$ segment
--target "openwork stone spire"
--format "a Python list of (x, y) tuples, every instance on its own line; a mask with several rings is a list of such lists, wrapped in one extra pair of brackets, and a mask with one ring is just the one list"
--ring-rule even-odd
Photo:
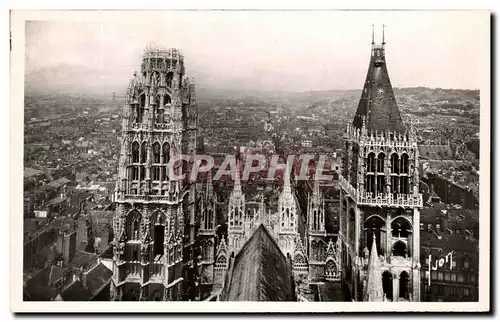
[(368, 266), (367, 280), (366, 285), (366, 290), (364, 293), (365, 301), (383, 301), (383, 295), (382, 278), (380, 272), (380, 264), (377, 251), (376, 240), (375, 234), (373, 234), (373, 238), (369, 261)]

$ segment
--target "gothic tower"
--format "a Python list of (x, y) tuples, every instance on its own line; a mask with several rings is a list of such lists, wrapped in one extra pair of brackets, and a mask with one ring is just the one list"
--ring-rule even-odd
[(236, 167), (234, 182), (234, 187), (229, 199), (228, 214), (228, 242), (229, 254), (233, 253), (236, 255), (244, 242), (245, 232), (244, 228), (245, 214), (245, 196), (242, 191), (240, 176), (240, 163), (238, 159)]
[(113, 278), (111, 288), (111, 297), (115, 300), (179, 300), (183, 294), (184, 264), (187, 260), (184, 248), (190, 241), (191, 220), (194, 215), (193, 204), (185, 199), (192, 196), (192, 186), (179, 176), (184, 164), (170, 160), (179, 160), (181, 154), (193, 154), (195, 150), (197, 118), (194, 86), (185, 76), (183, 55), (176, 49), (147, 48), (144, 53), (140, 72), (134, 74), (126, 93), (126, 103), (123, 109), (121, 141), (121, 152), (119, 162), (119, 175), (116, 194), (117, 209), (113, 222), (114, 238)]
[[(419, 230), (419, 210), (422, 206), (422, 197), (418, 190), (419, 183), (417, 139), (412, 125), (406, 127), (401, 118), (387, 70), (384, 37), (381, 44), (375, 44), (372, 36), (371, 58), (369, 64), (367, 76), (353, 123), (347, 127), (342, 174), (339, 178), (341, 189), (341, 199), (342, 279), (351, 299), (358, 301), (366, 300), (385, 299), (391, 301), (419, 301), (420, 295)], [(372, 290), (373, 285), (380, 285), (381, 280), (383, 296), (376, 290)]]
[(279, 244), (281, 249), (285, 255), (289, 254), (292, 256), (296, 247), (295, 246), (296, 238), (299, 233), (298, 227), (299, 219), (297, 215), (297, 206), (295, 198), (291, 190), (290, 178), (292, 169), (287, 164), (284, 174), (284, 186), (278, 200), (279, 228), (278, 226)]
[(213, 281), (214, 271), (215, 253), (216, 223), (215, 219), (217, 198), (213, 188), (212, 177), (210, 170), (208, 174), (204, 192), (201, 199), (200, 206), (201, 219), (200, 222), (200, 228), (198, 232), (198, 237), (200, 241), (201, 248), (200, 271), (200, 283), (203, 289), (212, 287)]
[(324, 272), (326, 245), (325, 240), (327, 236), (325, 226), (325, 213), (324, 200), (320, 190), (319, 181), (315, 179), (313, 186), (313, 191), (308, 201), (308, 212), (307, 210), (308, 218), (308, 234), (310, 278), (314, 280), (322, 279)]

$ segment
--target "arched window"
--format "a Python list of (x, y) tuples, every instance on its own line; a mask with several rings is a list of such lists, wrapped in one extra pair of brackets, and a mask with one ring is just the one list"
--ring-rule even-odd
[(375, 155), (372, 151), (368, 156), (367, 161), (367, 171), (366, 180), (365, 184), (366, 184), (365, 190), (370, 193), (374, 193), (376, 190), (375, 191), (376, 185), (376, 180), (374, 174), (376, 172), (377, 168), (377, 162), (375, 159)]
[(391, 179), (391, 191), (394, 195), (399, 193), (400, 186), (399, 183), (399, 177), (395, 176), (392, 176)]
[(225, 266), (227, 261), (226, 257), (224, 255), (220, 255), (217, 259), (217, 264), (221, 266)]
[(156, 166), (152, 166), (154, 167), (151, 167), (151, 176), (153, 181), (159, 181), (160, 179), (160, 168)]
[(154, 225), (153, 231), (154, 245), (154, 253), (155, 257), (159, 255), (161, 257), (164, 253), (165, 230), (165, 225)]
[(172, 86), (173, 72), (168, 72), (166, 76), (166, 83), (167, 87), (171, 88)]
[(293, 260), (294, 264), (306, 264), (306, 262), (304, 256), (300, 253), (296, 253), (294, 256)]
[(392, 237), (401, 238), (408, 238), (409, 234), (411, 231), (411, 224), (405, 219), (401, 217), (399, 217), (392, 221), (391, 226), (392, 233)]
[(145, 167), (143, 166), (139, 166), (140, 174), (140, 180), (145, 180)]
[(395, 153), (394, 152), (391, 156), (391, 172), (394, 174), (399, 174), (399, 158), (397, 154)]
[(171, 99), (170, 95), (166, 94), (164, 97), (164, 105), (169, 104), (171, 104)]
[(400, 167), (401, 173), (406, 174), (408, 174), (409, 158), (407, 154), (405, 153), (403, 153), (401, 157), (401, 165)]
[(392, 301), (393, 299), (393, 282), (392, 275), (389, 271), (385, 271), (382, 275), (382, 280), (383, 292), (387, 300)]
[(372, 216), (366, 220), (364, 225), (365, 231), (365, 235), (366, 245), (367, 249), (371, 252), (373, 239), (373, 235), (375, 235), (377, 251), (378, 255), (384, 255), (384, 250), (381, 246), (385, 244), (386, 239), (385, 222), (381, 217), (377, 216)]
[(233, 226), (234, 224), (234, 219), (235, 213), (234, 215), (235, 210), (234, 208), (230, 210), (229, 217), (229, 226)]
[(410, 280), (409, 274), (405, 271), (404, 271), (400, 274), (399, 283), (399, 297), (404, 299), (409, 300), (410, 296), (409, 280)]
[(161, 156), (160, 149), (160, 144), (157, 142), (155, 142), (152, 147), (153, 151), (153, 163), (155, 163), (159, 164), (160, 162), (160, 154)]
[(407, 176), (405, 176), (400, 178), (400, 193), (404, 194), (408, 194), (409, 192), (409, 180)]
[(338, 277), (338, 270), (333, 260), (330, 260), (326, 263), (325, 268), (325, 277), (328, 278), (333, 278)]
[(385, 181), (385, 175), (377, 175), (376, 177), (377, 193), (384, 193)]
[(392, 255), (395, 256), (405, 257), (405, 258), (409, 255), (408, 252), (406, 245), (403, 241), (399, 240), (394, 243), (392, 250)]
[(375, 154), (372, 152), (368, 154), (367, 163), (367, 172), (369, 172), (374, 173), (376, 170), (375, 158)]
[(129, 240), (139, 240), (140, 238), (140, 226), (142, 217), (140, 213), (136, 210), (132, 210), (127, 216), (127, 236)]
[(351, 208), (349, 212), (349, 223), (348, 221), (349, 227), (348, 226), (349, 235), (349, 240), (353, 243), (354, 243), (355, 235), (355, 212), (353, 208)]
[(135, 140), (132, 144), (132, 163), (139, 163), (139, 143), (136, 141)]
[(383, 153), (381, 153), (378, 155), (377, 162), (377, 173), (382, 173), (384, 172), (384, 168), (385, 156)]
[(169, 143), (165, 142), (163, 145), (162, 150), (162, 160), (163, 164), (167, 164), (169, 162), (170, 158), (170, 147)]
[[(157, 108), (156, 123), (164, 123), (164, 111), (166, 111), (162, 108), (159, 108), (158, 110)], [(160, 104), (157, 105), (160, 106)]]
[(129, 168), (131, 173), (130, 176), (131, 174), (131, 180), (139, 180), (139, 167), (137, 166), (133, 166)]
[(147, 159), (147, 142), (143, 142), (141, 146), (141, 163), (146, 163)]

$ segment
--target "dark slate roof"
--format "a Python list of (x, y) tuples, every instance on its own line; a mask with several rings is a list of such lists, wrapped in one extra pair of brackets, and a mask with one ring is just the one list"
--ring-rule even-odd
[(64, 274), (67, 270), (66, 268), (56, 266), (52, 266), (50, 270), (48, 285), (54, 285), (55, 282), (62, 278)]
[(112, 259), (114, 254), (113, 251), (113, 247), (112, 247), (108, 245), (108, 248), (99, 255), (100, 258)]
[(85, 268), (92, 264), (92, 262), (99, 256), (96, 254), (83, 251), (77, 251), (74, 257), (71, 261), (70, 263), (70, 267), (77, 268), (83, 267)]
[(420, 247), (431, 248), (441, 248), (445, 253), (449, 251), (474, 253), (477, 254), (478, 252), (478, 241), (469, 239), (459, 234), (442, 234), (440, 239), (431, 232), (425, 231), (420, 231), (421, 238), (420, 243)]
[(453, 153), (449, 145), (419, 145), (418, 148), (419, 152), (419, 156), (423, 159), (432, 160), (453, 160), (454, 158)]
[(94, 267), (87, 273), (86, 280), (86, 286), (93, 296), (97, 294), (102, 287), (109, 283), (113, 274), (114, 273), (103, 264), (99, 263), (98, 265)]
[(227, 301), (293, 301), (295, 297), (290, 264), (264, 226), (262, 224), (254, 233), (235, 257), (233, 269), (230, 273), (230, 277), (225, 286), (223, 299)]
[(57, 290), (55, 287), (45, 286), (34, 286), (24, 290), (26, 291), (22, 294), (31, 301), (52, 301), (57, 295)]
[(76, 280), (64, 289), (61, 294), (64, 301), (88, 301), (91, 299), (92, 295), (90, 291), (86, 288), (84, 286), (79, 280)]
[(62, 278), (64, 274), (68, 269), (66, 268), (55, 266), (46, 267), (39, 271), (30, 279), (26, 283), (27, 288), (38, 286), (53, 286), (55, 282)]
[(364, 86), (353, 123), (356, 128), (361, 128), (363, 122), (362, 117), (365, 117), (366, 124), (368, 131), (381, 131), (390, 130), (398, 132), (404, 132), (405, 128), (396, 101), (386, 65), (385, 50), (384, 46), (376, 45), (372, 47), (372, 53)]
[(44, 172), (36, 169), (30, 168), (24, 168), (23, 176), (26, 178), (27, 177), (36, 176), (42, 174)]
[(420, 222), (426, 224), (430, 224), (439, 223), (441, 222), (440, 215), (441, 217), (439, 210), (436, 209), (432, 207), (424, 207), (420, 212)]

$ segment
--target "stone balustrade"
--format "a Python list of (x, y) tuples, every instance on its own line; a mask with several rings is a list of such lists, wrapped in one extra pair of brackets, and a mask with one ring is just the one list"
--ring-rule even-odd
[(344, 177), (340, 175), (339, 178), (339, 182), (341, 186), (348, 195), (353, 198), (358, 205), (380, 206), (395, 207), (423, 207), (423, 199), (421, 194), (399, 194), (395, 195), (390, 193), (377, 193), (377, 194), (365, 192), (360, 192), (351, 185)]

